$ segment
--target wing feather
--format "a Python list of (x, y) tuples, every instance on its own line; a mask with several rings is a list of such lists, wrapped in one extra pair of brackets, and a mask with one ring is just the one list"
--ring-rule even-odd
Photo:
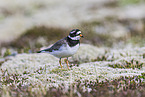
[(43, 50), (38, 51), (38, 53), (45, 52), (52, 52), (54, 50), (59, 50), (62, 45), (66, 45), (67, 41), (66, 42), (66, 37), (58, 41), (53, 45), (49, 48), (47, 48)]

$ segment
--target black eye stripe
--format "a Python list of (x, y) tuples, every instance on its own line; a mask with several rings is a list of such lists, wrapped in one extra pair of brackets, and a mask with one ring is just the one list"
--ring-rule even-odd
[(74, 37), (77, 35), (72, 34), (69, 36)]

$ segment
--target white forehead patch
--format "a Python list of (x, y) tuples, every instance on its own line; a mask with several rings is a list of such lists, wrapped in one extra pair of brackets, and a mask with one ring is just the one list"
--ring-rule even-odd
[(76, 31), (71, 31), (73, 32), (69, 32), (72, 34)]
[(81, 34), (81, 31), (78, 31), (76, 34), (79, 35), (77, 34)]

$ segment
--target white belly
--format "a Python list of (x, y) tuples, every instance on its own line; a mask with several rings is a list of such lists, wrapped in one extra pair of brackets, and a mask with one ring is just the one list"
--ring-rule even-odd
[(60, 58), (69, 57), (76, 53), (79, 47), (79, 44), (77, 44), (77, 45), (73, 47), (69, 47), (69, 45), (68, 45), (65, 47), (63, 46), (58, 50), (50, 52), (48, 52), (56, 57)]

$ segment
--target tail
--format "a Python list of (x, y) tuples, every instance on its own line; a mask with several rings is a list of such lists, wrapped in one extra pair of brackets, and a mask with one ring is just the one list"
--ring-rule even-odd
[(45, 53), (47, 51), (45, 50), (39, 50), (41, 51), (37, 51), (37, 53)]
[(37, 51), (37, 53), (41, 53), (43, 51), (39, 50), (41, 51)]
[(49, 48), (45, 49), (42, 50), (36, 52), (38, 53), (42, 53), (49, 52)]

